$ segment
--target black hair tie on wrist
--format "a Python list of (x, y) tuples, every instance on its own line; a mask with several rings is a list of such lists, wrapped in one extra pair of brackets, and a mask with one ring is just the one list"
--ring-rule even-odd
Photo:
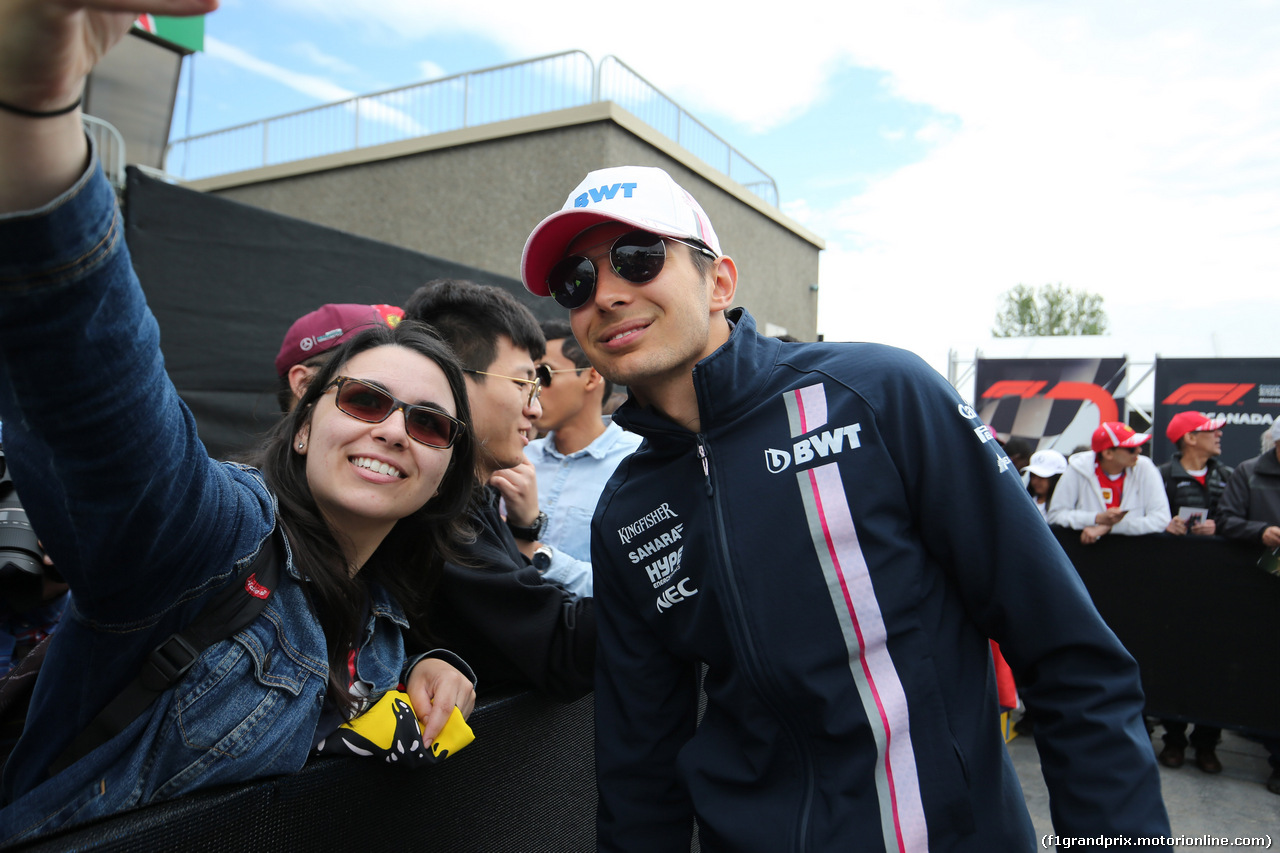
[(0, 109), (18, 115), (31, 118), (50, 118), (65, 115), (73, 111), (81, 105), (83, 97), (81, 96), (68, 106), (60, 109), (49, 111), (36, 111), (10, 104), (0, 101)]

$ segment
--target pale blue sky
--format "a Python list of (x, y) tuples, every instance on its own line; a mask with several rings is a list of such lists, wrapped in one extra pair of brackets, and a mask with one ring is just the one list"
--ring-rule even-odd
[(829, 242), (822, 262), (819, 328), (829, 339), (882, 341), (915, 350), (942, 370), (950, 346), (970, 352), (987, 337), (1000, 293), (1020, 283), (1058, 282), (1103, 293), (1119, 348), (1178, 355), (1180, 343), (1217, 333), (1223, 354), (1278, 354), (1270, 342), (1280, 303), (1280, 8), (1276, 0), (1135, 0), (1121, 4), (1099, 0), (899, 0), (895, 3), (799, 2), (760, 17), (730, 3), (558, 4), (552, 7), (498, 0), (479, 7), (428, 0), (228, 0), (206, 23), (207, 52), (194, 61), (194, 101), (188, 106), (185, 82), (175, 111), (174, 136), (211, 130), (376, 90), (568, 49), (615, 55), (677, 100), (777, 180), (783, 209)]

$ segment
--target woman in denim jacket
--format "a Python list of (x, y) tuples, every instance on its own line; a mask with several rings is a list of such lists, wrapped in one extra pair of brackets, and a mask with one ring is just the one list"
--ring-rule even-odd
[[(340, 350), (264, 447), (256, 469), (210, 461), (162, 365), (157, 328), (132, 271), (113, 194), (89, 152), (74, 103), (89, 69), (124, 32), (133, 16), (111, 9), (176, 14), (211, 12), (217, 0), (92, 0), (91, 12), (46, 0), (0, 0), (0, 414), (13, 478), (34, 526), (73, 591), (73, 601), (41, 671), (23, 736), (5, 768), (0, 793), (0, 843), (210, 786), (296, 771), (326, 736), (385, 692), (404, 683), (429, 744), (456, 706), (468, 715), (476, 695), (466, 665), (446, 652), (429, 652), (415, 634), (425, 597), (459, 534), (459, 513), (470, 499), (473, 459), (463, 378), (450, 352), (429, 330), (412, 324), (366, 332)], [(204, 650), (184, 678), (117, 735), (56, 775), (48, 770), (70, 741), (137, 674), (152, 648), (187, 624), (265, 546), (278, 522), (289, 545), (278, 588), (251, 627)]]

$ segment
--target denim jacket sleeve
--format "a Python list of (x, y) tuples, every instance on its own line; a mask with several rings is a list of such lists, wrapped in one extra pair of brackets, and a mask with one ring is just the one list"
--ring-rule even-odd
[(0, 419), (4, 424), (5, 451), (21, 501), (55, 565), (73, 587), (76, 615), (91, 626), (99, 622), (144, 624), (218, 586), (229, 574), (234, 560), (253, 552), (273, 525), (273, 500), (258, 476), (248, 470), (211, 461), (197, 435), (194, 419), (165, 374), (157, 324), (146, 304), (124, 243), (122, 215), (96, 161), (70, 190), (39, 210), (0, 217)]

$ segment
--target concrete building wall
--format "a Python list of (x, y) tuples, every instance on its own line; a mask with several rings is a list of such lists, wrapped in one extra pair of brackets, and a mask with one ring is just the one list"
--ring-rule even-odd
[(628, 164), (663, 167), (701, 202), (721, 238), (723, 251), (737, 262), (740, 280), (735, 304), (747, 306), (764, 329), (766, 322), (808, 341), (816, 336), (818, 257), (823, 241), (615, 105), (599, 103), (564, 111), (193, 182), (191, 186), (251, 205), (518, 278), (521, 251), (528, 234), (543, 217), (559, 209), (568, 194), (588, 171), (610, 165)]

